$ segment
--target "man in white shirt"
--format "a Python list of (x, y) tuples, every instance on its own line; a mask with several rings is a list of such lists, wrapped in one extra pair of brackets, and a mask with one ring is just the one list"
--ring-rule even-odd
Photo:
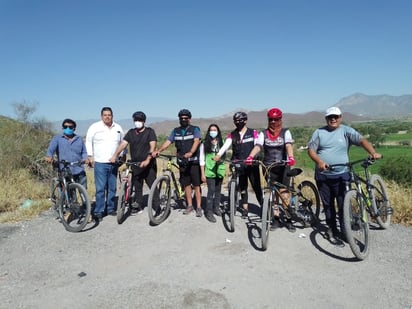
[(105, 208), (108, 215), (116, 215), (115, 203), (117, 182), (118, 164), (109, 162), (123, 138), (124, 134), (122, 127), (113, 121), (113, 113), (111, 107), (103, 107), (101, 111), (101, 121), (95, 122), (89, 128), (86, 137), (86, 147), (89, 158), (90, 165), (94, 168), (94, 173), (96, 193), (96, 203), (94, 211), (94, 217), (101, 222), (105, 212)]

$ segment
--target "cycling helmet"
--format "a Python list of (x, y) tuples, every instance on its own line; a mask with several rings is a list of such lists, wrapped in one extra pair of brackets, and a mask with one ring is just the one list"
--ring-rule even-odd
[(190, 111), (186, 109), (183, 109), (179, 111), (178, 116), (179, 118), (183, 116), (186, 116), (191, 119), (192, 115)]
[(242, 121), (240, 120), (246, 121), (247, 119), (247, 114), (244, 112), (236, 112), (233, 116), (233, 120), (236, 121)]
[(136, 111), (138, 112), (133, 113), (132, 117), (134, 121), (140, 120), (144, 122), (146, 121), (146, 117), (145, 113), (141, 111)]
[(273, 108), (268, 111), (267, 116), (269, 118), (282, 118), (282, 111), (280, 109), (276, 108)]

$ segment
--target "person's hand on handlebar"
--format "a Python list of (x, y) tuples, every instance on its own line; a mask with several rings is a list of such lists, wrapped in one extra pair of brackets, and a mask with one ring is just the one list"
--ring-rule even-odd
[(293, 166), (297, 163), (296, 162), (293, 156), (291, 156), (288, 158), (287, 165), (289, 166)]
[(245, 164), (249, 166), (251, 166), (253, 163), (253, 157), (252, 156), (248, 156), (245, 160)]
[(379, 153), (372, 153), (374, 154), (370, 154), (369, 157), (370, 159), (377, 160), (381, 159), (383, 156)]

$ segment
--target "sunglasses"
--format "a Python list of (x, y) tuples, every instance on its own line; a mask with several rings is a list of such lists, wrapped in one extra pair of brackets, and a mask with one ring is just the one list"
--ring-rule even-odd
[(268, 118), (269, 122), (276, 122), (281, 120), (283, 118), (269, 118), (269, 120)]
[(340, 117), (340, 115), (330, 115), (326, 117), (328, 120), (337, 119), (341, 118)]
[(68, 129), (66, 128), (73, 129), (74, 129), (74, 126), (70, 125), (63, 125), (63, 129)]

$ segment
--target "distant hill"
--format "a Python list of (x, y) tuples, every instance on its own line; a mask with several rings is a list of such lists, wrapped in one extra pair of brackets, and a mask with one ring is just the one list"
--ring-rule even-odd
[[(315, 111), (306, 113), (300, 114), (283, 113), (283, 123), (285, 127), (319, 126), (325, 124), (324, 117), (324, 112), (318, 112)], [(210, 124), (214, 123), (218, 125), (222, 131), (228, 131), (234, 129), (232, 114), (228, 114), (221, 117), (211, 119), (205, 118), (192, 118), (192, 124), (199, 126), (204, 133)], [(247, 112), (248, 118), (247, 125), (251, 128), (261, 129), (267, 127), (267, 110), (261, 111), (251, 111)], [(150, 124), (151, 127), (156, 131), (158, 135), (168, 135), (172, 129), (178, 125), (178, 118), (174, 120), (168, 120)], [(371, 120), (371, 118), (354, 115), (350, 113), (345, 113), (344, 118), (345, 122), (349, 123), (365, 121)]]
[[(371, 96), (359, 93), (354, 94), (343, 98), (333, 105), (340, 107), (344, 114), (344, 122), (351, 123), (381, 119), (412, 118), (412, 95), (393, 96), (387, 95), (375, 95)], [(312, 126), (319, 126), (324, 124), (324, 111), (314, 111), (306, 113), (298, 114), (284, 113), (284, 126), (289, 127)], [(218, 117), (212, 118), (193, 118), (192, 123), (199, 126), (204, 133), (210, 123), (217, 123), (224, 132), (234, 128), (232, 118), (234, 111)], [(158, 135), (168, 135), (173, 127), (178, 126), (178, 119), (174, 117), (148, 117), (147, 125), (155, 129)], [(266, 126), (266, 110), (260, 111), (250, 111), (240, 108), (235, 111), (244, 110), (248, 115), (248, 126), (252, 128), (262, 128)], [(99, 119), (90, 119), (77, 121), (77, 134), (85, 136), (89, 125)], [(115, 119), (126, 131), (133, 126), (132, 119)], [(54, 122), (54, 128), (60, 132), (61, 122)]]
[(356, 93), (354, 94), (343, 98), (335, 105), (340, 107), (344, 111), (349, 112), (356, 115), (367, 116), (375, 119), (378, 118), (412, 117), (412, 95), (393, 96), (387, 95), (367, 95), (360, 93)]

